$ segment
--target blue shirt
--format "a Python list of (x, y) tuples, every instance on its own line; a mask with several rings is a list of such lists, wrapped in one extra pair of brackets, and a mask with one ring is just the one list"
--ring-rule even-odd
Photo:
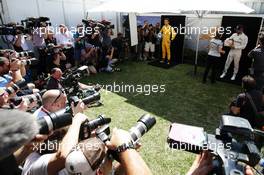
[(0, 87), (6, 87), (8, 83), (9, 84), (12, 80), (12, 76), (10, 74), (6, 74), (2, 76), (0, 76)]

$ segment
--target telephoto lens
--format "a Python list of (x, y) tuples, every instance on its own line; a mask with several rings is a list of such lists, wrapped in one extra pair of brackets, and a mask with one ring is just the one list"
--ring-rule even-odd
[(23, 98), (28, 106), (29, 105), (33, 103), (34, 102), (38, 102), (36, 103), (40, 104), (42, 103), (42, 99), (40, 93), (34, 93), (36, 94), (26, 95), (21, 97), (17, 97), (11, 98), (9, 99), (12, 104), (16, 106), (18, 106), (22, 101)]
[[(95, 93), (88, 96), (82, 99), (82, 102), (86, 105), (88, 105), (96, 102), (100, 100), (100, 94), (99, 92), (95, 92)], [(70, 103), (73, 102), (74, 102), (74, 106), (78, 106), (76, 105), (78, 104), (80, 100), (77, 96), (72, 96), (74, 97), (70, 97)]]
[(34, 57), (35, 56), (33, 51), (24, 51), (22, 52), (17, 52), (16, 56), (19, 57)]
[(38, 59), (34, 58), (30, 58), (32, 59), (22, 60), (21, 59), (21, 63), (26, 66), (27, 65), (37, 65), (38, 63)]
[(17, 91), (26, 86), (27, 86), (27, 84), (25, 80), (21, 80), (17, 82), (11, 86), (5, 89), (6, 92), (10, 95), (17, 92)]
[(88, 120), (81, 125), (80, 134), (79, 138), (82, 140), (89, 138), (91, 136), (91, 132), (100, 126), (102, 126), (106, 124), (109, 124), (111, 122), (111, 118), (107, 118), (103, 115), (99, 115), (96, 119), (89, 121)]
[(137, 124), (129, 130), (129, 132), (132, 138), (133, 143), (135, 143), (146, 133), (156, 124), (156, 119), (148, 114), (144, 114), (137, 122)]
[(62, 128), (66, 126), (71, 125), (72, 121), (72, 114), (67, 112), (67, 110), (65, 109), (59, 111), (54, 113), (50, 113), (50, 114), (39, 119), (38, 118), (38, 122), (40, 126), (39, 134), (48, 134), (52, 131), (57, 129)]

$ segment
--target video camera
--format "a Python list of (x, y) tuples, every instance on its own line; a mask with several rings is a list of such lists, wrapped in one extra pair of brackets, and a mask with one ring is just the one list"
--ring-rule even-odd
[(220, 175), (240, 175), (244, 174), (245, 165), (249, 165), (254, 168), (260, 161), (261, 157), (259, 149), (264, 144), (259, 140), (263, 140), (264, 134), (262, 131), (254, 130), (246, 119), (225, 115), (223, 115), (220, 122), (220, 126), (216, 130), (215, 135), (209, 134), (206, 133), (203, 128), (175, 123), (171, 124), (169, 135), (167, 140), (171, 148), (183, 150), (195, 153), (198, 153), (204, 150), (210, 151), (214, 155), (213, 164), (213, 173)]
[(25, 26), (14, 24), (4, 24), (0, 26), (0, 35), (12, 35), (14, 36), (20, 34), (27, 33), (27, 32), (24, 27)]
[(25, 20), (21, 20), (21, 23), (24, 27), (25, 28), (30, 30), (31, 31), (35, 28), (50, 26), (51, 24), (50, 19), (47, 17), (41, 17), (37, 18), (31, 17), (26, 18)]
[(92, 33), (88, 34), (86, 32), (86, 35), (90, 35), (96, 32), (100, 32), (104, 31), (108, 29), (114, 29), (115, 26), (113, 24), (112, 26), (110, 21), (102, 20), (101, 22), (94, 20), (89, 20), (83, 19), (82, 22), (84, 25), (85, 29), (92, 29)]

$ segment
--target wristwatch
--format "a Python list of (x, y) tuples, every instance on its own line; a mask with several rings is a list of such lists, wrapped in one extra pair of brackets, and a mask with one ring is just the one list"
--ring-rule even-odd
[(117, 147), (115, 151), (118, 153), (120, 153), (126, 151), (128, 149), (135, 149), (135, 146), (132, 141), (131, 142), (125, 143)]

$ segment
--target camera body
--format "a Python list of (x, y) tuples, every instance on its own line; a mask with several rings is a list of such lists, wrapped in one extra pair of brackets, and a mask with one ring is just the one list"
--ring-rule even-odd
[(41, 17), (37, 18), (31, 17), (29, 17), (24, 20), (21, 20), (21, 24), (27, 29), (31, 30), (35, 28), (50, 26), (52, 24), (49, 21), (51, 20), (47, 17)]
[(11, 24), (13, 25), (5, 24), (3, 25), (1, 25), (0, 28), (0, 35), (13, 35), (13, 36), (25, 33), (27, 33), (27, 32), (23, 26), (21, 25)]
[(64, 72), (62, 79), (62, 84), (65, 89), (66, 94), (69, 96), (76, 96), (76, 94), (79, 98), (83, 98), (78, 95), (83, 93), (84, 92), (80, 90), (79, 87), (78, 83), (81, 78), (87, 73), (88, 66), (81, 66), (81, 67), (73, 69), (68, 69), (68, 70)]
[(175, 123), (172, 124), (170, 130), (168, 138), (168, 142), (170, 147), (174, 149), (178, 149), (187, 151), (195, 153), (199, 153), (203, 150), (207, 150), (213, 153), (215, 157), (213, 161), (214, 173), (221, 175), (238, 174), (244, 174), (244, 169), (245, 165), (256, 166), (260, 159), (260, 152), (258, 147), (263, 145), (259, 140), (264, 136), (264, 133), (253, 129), (247, 120), (242, 118), (225, 115), (223, 115), (221, 119), (219, 127), (216, 130), (215, 135), (206, 133), (203, 128)]
[(93, 29), (91, 30), (92, 32), (88, 34), (86, 32), (85, 35), (88, 36), (94, 34), (96, 32), (102, 32), (108, 29), (114, 29), (115, 26), (113, 24), (112, 26), (110, 21), (102, 20), (101, 22), (93, 20), (89, 20), (83, 19), (82, 22), (84, 25), (85, 29)]

